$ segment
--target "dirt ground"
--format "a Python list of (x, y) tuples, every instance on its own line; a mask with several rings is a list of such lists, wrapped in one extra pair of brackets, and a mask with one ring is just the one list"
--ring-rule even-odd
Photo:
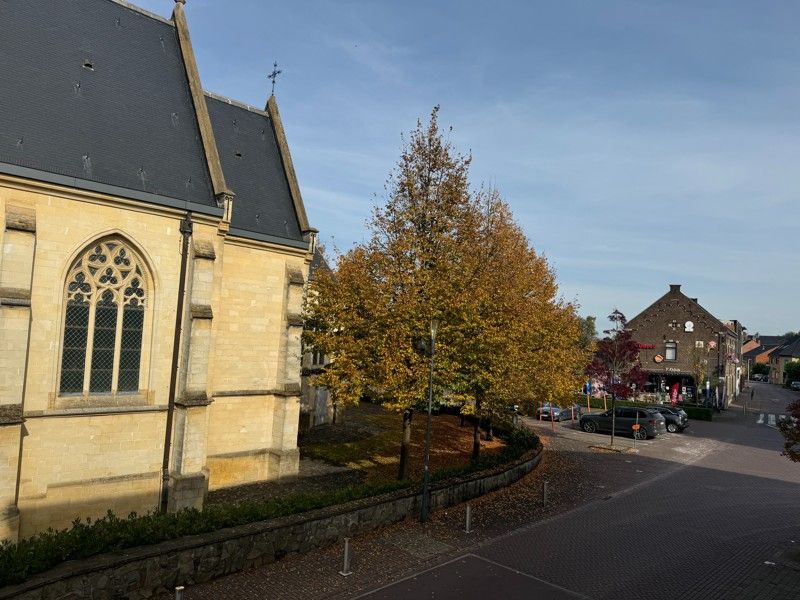
[[(364, 482), (392, 481), (397, 478), (402, 430), (402, 416), (370, 403), (362, 403), (358, 406), (346, 408), (340, 424), (317, 426), (298, 440), (301, 456), (299, 474), (293, 477), (212, 491), (208, 498), (208, 504), (227, 504), (253, 500), (264, 500), (290, 494), (323, 491)], [(439, 469), (466, 466), (470, 463), (472, 444), (472, 425), (466, 421), (462, 427), (460, 416), (441, 414), (432, 416), (430, 469), (433, 474)], [(409, 473), (411, 481), (421, 481), (423, 469), (426, 413), (416, 413), (412, 419), (412, 437)], [(486, 442), (482, 431), (481, 454), (487, 454), (499, 451), (505, 444), (498, 438)]]

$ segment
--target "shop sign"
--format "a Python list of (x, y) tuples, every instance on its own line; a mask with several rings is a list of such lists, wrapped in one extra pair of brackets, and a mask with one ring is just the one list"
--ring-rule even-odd
[(655, 349), (655, 344), (651, 344), (639, 343), (638, 346), (639, 349)]
[(662, 355), (659, 354), (655, 356), (653, 360), (657, 363), (661, 363), (664, 359)]

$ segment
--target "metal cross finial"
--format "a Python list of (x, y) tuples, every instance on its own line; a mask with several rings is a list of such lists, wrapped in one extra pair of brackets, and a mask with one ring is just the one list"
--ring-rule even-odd
[(283, 72), (277, 68), (279, 63), (274, 62), (273, 66), (273, 70), (267, 77), (271, 80), (272, 84), (272, 95), (274, 96), (275, 85), (278, 75)]

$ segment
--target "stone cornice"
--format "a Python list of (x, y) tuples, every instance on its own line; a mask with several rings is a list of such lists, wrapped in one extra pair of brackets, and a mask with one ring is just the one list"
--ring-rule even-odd
[[(186, 213), (185, 203), (175, 207), (166, 206), (153, 201), (133, 199), (115, 195), (96, 192), (78, 187), (71, 187), (46, 181), (15, 175), (10, 175), (0, 172), (0, 187), (4, 187), (37, 194), (57, 196), (64, 199), (91, 203), (107, 207), (122, 208), (148, 214), (152, 214), (170, 217), (181, 217)], [(220, 220), (220, 216), (215, 216), (221, 210), (209, 206), (189, 205), (194, 222), (209, 225), (216, 227)]]

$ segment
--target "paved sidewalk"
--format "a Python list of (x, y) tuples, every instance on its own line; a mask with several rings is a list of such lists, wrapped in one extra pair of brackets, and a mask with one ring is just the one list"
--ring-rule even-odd
[[(472, 534), (464, 533), (465, 504), (433, 513), (426, 529), (412, 519), (379, 531), (368, 533), (352, 540), (352, 576), (344, 577), (338, 573), (342, 568), (343, 550), (342, 543), (316, 550), (304, 555), (290, 556), (270, 565), (242, 572), (204, 584), (188, 587), (184, 594), (185, 600), (216, 600), (222, 598), (253, 599), (280, 598), (288, 600), (301, 599), (348, 598), (460, 556), (486, 542), (532, 522), (539, 522), (578, 506), (603, 498), (619, 486), (613, 473), (606, 479), (591, 481), (590, 473), (596, 470), (597, 453), (588, 452), (585, 441), (577, 444), (568, 437), (542, 437), (547, 449), (537, 470), (510, 487), (472, 501)], [(541, 505), (541, 487), (544, 480), (550, 481), (547, 507)], [(629, 485), (625, 479), (620, 485)]]
[[(636, 453), (594, 452), (590, 446), (609, 442), (608, 436), (582, 433), (563, 422), (552, 431), (549, 424), (528, 422), (542, 437), (546, 450), (539, 469), (514, 485), (472, 502), (474, 533), (464, 534), (464, 505), (434, 513), (427, 530), (412, 520), (353, 539), (352, 575), (342, 578), (342, 544), (335, 545), (187, 589), (184, 599), (286, 599), (403, 598), (430, 597), (482, 598), (492, 588), (500, 598), (528, 598), (537, 589), (537, 598), (585, 598), (613, 600), (635, 589), (652, 599), (695, 598), (699, 600), (795, 599), (800, 588), (800, 518), (792, 500), (800, 489), (800, 475), (776, 453), (776, 431), (747, 425), (749, 417), (733, 409), (719, 414), (713, 423), (694, 422), (687, 432), (638, 443)], [(652, 584), (642, 589), (639, 580), (623, 577), (622, 563), (638, 574), (656, 564), (673, 565), (674, 571), (656, 568)], [(542, 482), (550, 481), (550, 503), (541, 506)], [(622, 437), (616, 444), (632, 446), (632, 440)]]

